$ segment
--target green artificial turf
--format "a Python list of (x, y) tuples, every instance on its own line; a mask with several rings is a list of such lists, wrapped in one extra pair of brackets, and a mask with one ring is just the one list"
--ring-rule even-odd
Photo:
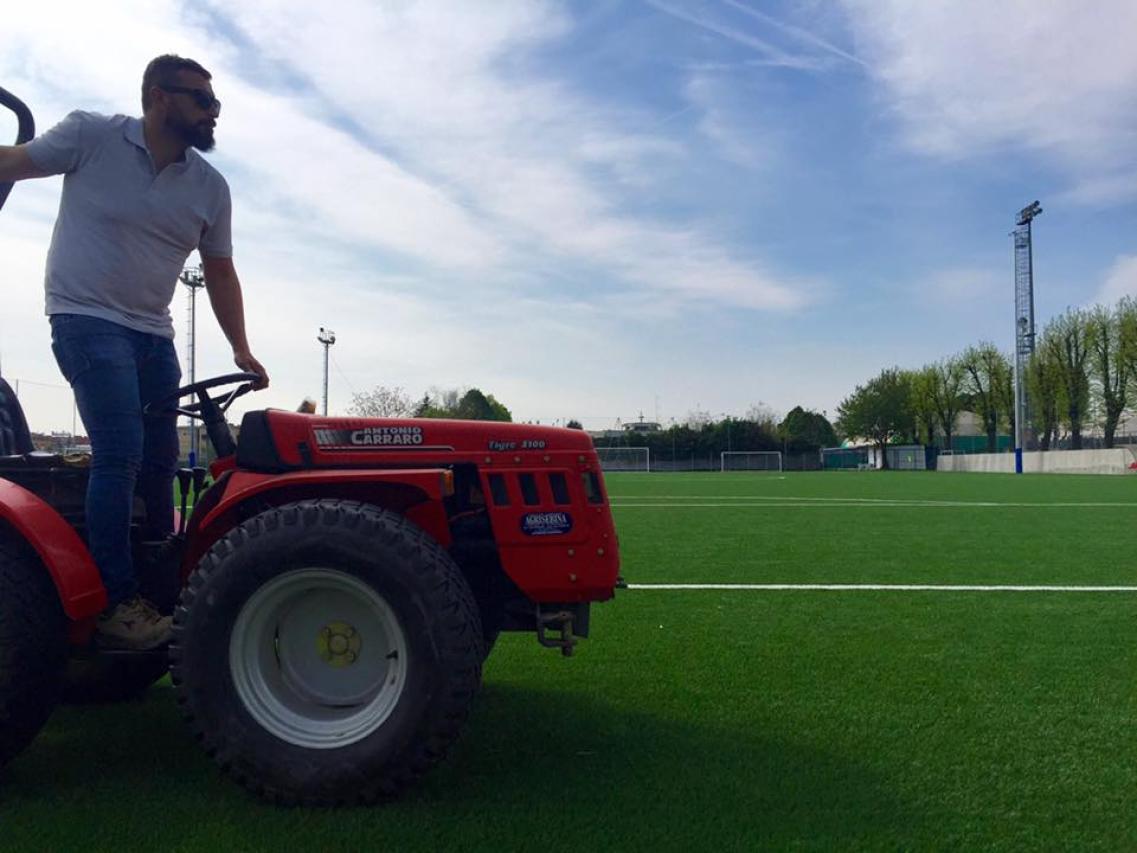
[[(339, 850), (718, 850), (793, 849), (966, 850), (1133, 850), (1137, 843), (1137, 593), (654, 590), (633, 588), (593, 610), (592, 637), (567, 661), (523, 635), (503, 636), (486, 666), (485, 684), (466, 732), (448, 759), (398, 802), (375, 808), (324, 811), (267, 807), (227, 781), (201, 753), (179, 720), (168, 683), (153, 688), (142, 702), (110, 707), (61, 708), (30, 749), (7, 768), (0, 783), (0, 849)], [(828, 472), (784, 475), (619, 475), (608, 477), (626, 578), (633, 583), (864, 583), (1137, 585), (1137, 478)]]
[(617, 475), (609, 478), (627, 578), (645, 582), (1063, 584), (1137, 584), (1137, 477), (1054, 475), (1048, 477), (917, 472), (873, 473), (822, 472), (789, 474)]

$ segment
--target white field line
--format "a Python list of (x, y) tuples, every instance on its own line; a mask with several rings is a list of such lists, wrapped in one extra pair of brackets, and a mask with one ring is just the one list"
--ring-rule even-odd
[(934, 591), (957, 592), (1069, 592), (1114, 593), (1137, 593), (1137, 586), (1099, 586), (1015, 585), (928, 585), (906, 584), (627, 584), (627, 590), (681, 590), (772, 591)]
[(1034, 508), (1137, 508), (1137, 502), (1028, 502), (1006, 501), (956, 501), (925, 499), (832, 498), (824, 497), (762, 496), (724, 496), (673, 495), (669, 496), (629, 496), (625, 498), (611, 497), (611, 505), (615, 507), (694, 507), (698, 506), (715, 507), (742, 506), (801, 506), (930, 507), (976, 507), (980, 508), (999, 507)]

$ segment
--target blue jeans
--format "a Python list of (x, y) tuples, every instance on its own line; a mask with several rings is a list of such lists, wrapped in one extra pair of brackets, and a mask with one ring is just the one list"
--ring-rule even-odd
[(175, 415), (156, 417), (142, 415), (143, 406), (168, 396), (179, 386), (181, 371), (172, 340), (133, 330), (112, 322), (82, 315), (60, 314), (51, 316), (52, 348), (61, 371), (74, 390), (77, 406), (92, 445), (92, 461), (86, 499), (86, 517), (89, 549), (98, 568), (112, 606), (137, 594), (138, 582), (132, 559), (130, 532), (135, 487), (146, 508), (143, 539), (161, 539), (173, 531), (173, 480), (177, 465), (179, 449)]

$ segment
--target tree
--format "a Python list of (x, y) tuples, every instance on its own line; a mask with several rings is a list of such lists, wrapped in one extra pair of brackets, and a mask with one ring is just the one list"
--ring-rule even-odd
[(432, 397), (438, 410), (445, 413), (441, 417), (455, 417), (458, 410), (459, 404), (463, 391), (456, 388), (441, 390), (436, 388), (432, 388)]
[(896, 440), (910, 443), (919, 443), (920, 416), (917, 411), (915, 404), (915, 387), (918, 372), (908, 369), (898, 368), (901, 383), (907, 387), (908, 399), (906, 408), (907, 420)]
[(512, 420), (509, 410), (495, 400), (492, 395), (488, 396), (476, 388), (471, 388), (465, 392), (459, 400), (452, 416), (462, 419), (473, 420), (505, 421), (507, 422)]
[(1027, 366), (1027, 387), (1029, 395), (1033, 425), (1039, 437), (1039, 448), (1044, 451), (1049, 450), (1058, 437), (1059, 417), (1060, 408), (1063, 404), (1060, 371), (1056, 360), (1054, 348), (1049, 346), (1045, 331)]
[(910, 378), (912, 391), (911, 405), (917, 424), (917, 432), (923, 432), (923, 443), (927, 445), (935, 444), (935, 433), (938, 422), (935, 405), (934, 388), (936, 379), (934, 366), (930, 365), (912, 373)]
[(910, 375), (896, 367), (887, 369), (863, 386), (858, 386), (851, 395), (843, 400), (838, 409), (837, 427), (847, 436), (859, 436), (871, 439), (876, 446), (882, 460), (882, 467), (887, 467), (886, 446), (893, 441), (906, 435), (911, 428), (913, 417), (910, 402), (911, 398)]
[(757, 424), (771, 434), (776, 434), (778, 426), (778, 417), (774, 410), (768, 405), (761, 401), (759, 401), (748, 408), (742, 420)]
[(434, 413), (435, 409), (433, 401), (428, 393), (424, 393), (423, 397), (415, 406), (412, 412), (412, 417), (416, 418), (441, 417), (442, 415)]
[(1016, 431), (1016, 417), (1015, 388), (1013, 356), (1005, 356), (994, 375), (994, 387), (1000, 410), (999, 417), (1000, 423), (1006, 426), (1009, 435), (1014, 436)]
[(1090, 310), (1086, 316), (1094, 384), (1102, 402), (1104, 418), (1103, 425), (1105, 447), (1113, 448), (1117, 426), (1126, 407), (1131, 377), (1132, 363), (1126, 350), (1124, 306), (1120, 304), (1111, 310), (1099, 305)]
[(454, 414), (457, 418), (469, 420), (495, 420), (493, 409), (485, 395), (479, 389), (473, 388), (465, 392), (459, 401)]
[(782, 444), (778, 436), (776, 421), (758, 421), (747, 418), (739, 419), (728, 417), (714, 425), (714, 439), (719, 450), (771, 450), (780, 448)]
[(492, 394), (488, 394), (486, 397), (494, 416), (490, 419), (497, 421), (506, 422), (512, 422), (512, 416), (510, 410), (496, 399)]
[(565, 423), (566, 428), (572, 429), (583, 430), (583, 426), (578, 420), (574, 419), (569, 419), (566, 424)]
[(1085, 311), (1070, 308), (1066, 313), (1052, 320), (1046, 327), (1045, 336), (1056, 364), (1065, 402), (1065, 419), (1070, 431), (1072, 449), (1082, 449), (1081, 430), (1089, 408), (1090, 398), (1090, 384), (1088, 366), (1092, 343), (1090, 339), (1090, 328)]
[(376, 386), (371, 391), (352, 394), (352, 403), (348, 408), (348, 414), (363, 417), (397, 418), (410, 416), (414, 410), (410, 399), (401, 387)]
[(839, 442), (833, 427), (827, 419), (819, 413), (797, 406), (786, 415), (777, 429), (777, 433), (786, 444), (788, 449), (798, 452), (836, 446)]
[(474, 388), (465, 390), (432, 388), (414, 407), (412, 416), (424, 418), (450, 418), (476, 420), (512, 421), (511, 411), (492, 396), (484, 394), (480, 389)]
[(954, 427), (959, 414), (963, 407), (963, 389), (965, 374), (961, 361), (957, 358), (948, 358), (925, 368), (929, 394), (936, 421), (944, 436), (944, 449), (951, 450)]
[(685, 426), (692, 430), (701, 430), (710, 425), (713, 421), (712, 415), (709, 411), (698, 409), (690, 411), (683, 422)]
[(982, 418), (987, 436), (989, 453), (997, 451), (997, 440), (1001, 414), (1007, 414), (1007, 420), (1013, 419), (1013, 415), (1005, 412), (1005, 389), (1011, 370), (1009, 359), (990, 342), (982, 342), (977, 346), (969, 347), (959, 359), (964, 375), (963, 392), (971, 409)]
[(1119, 318), (1121, 346), (1123, 356), (1128, 364), (1128, 368), (1131, 376), (1137, 377), (1137, 298), (1127, 295), (1120, 300), (1117, 307)]

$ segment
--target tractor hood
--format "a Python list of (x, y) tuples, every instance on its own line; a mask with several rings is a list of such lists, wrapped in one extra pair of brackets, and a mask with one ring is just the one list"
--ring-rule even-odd
[(271, 460), (285, 467), (339, 466), (358, 463), (371, 464), (398, 461), (418, 464), (429, 460), (442, 463), (466, 460), (480, 462), (486, 456), (574, 453), (592, 453), (593, 445), (590, 436), (583, 430), (501, 422), (434, 419), (333, 418), (283, 411), (268, 410), (248, 413), (242, 422), (238, 445), (238, 464), (254, 463), (255, 467), (262, 467)]

